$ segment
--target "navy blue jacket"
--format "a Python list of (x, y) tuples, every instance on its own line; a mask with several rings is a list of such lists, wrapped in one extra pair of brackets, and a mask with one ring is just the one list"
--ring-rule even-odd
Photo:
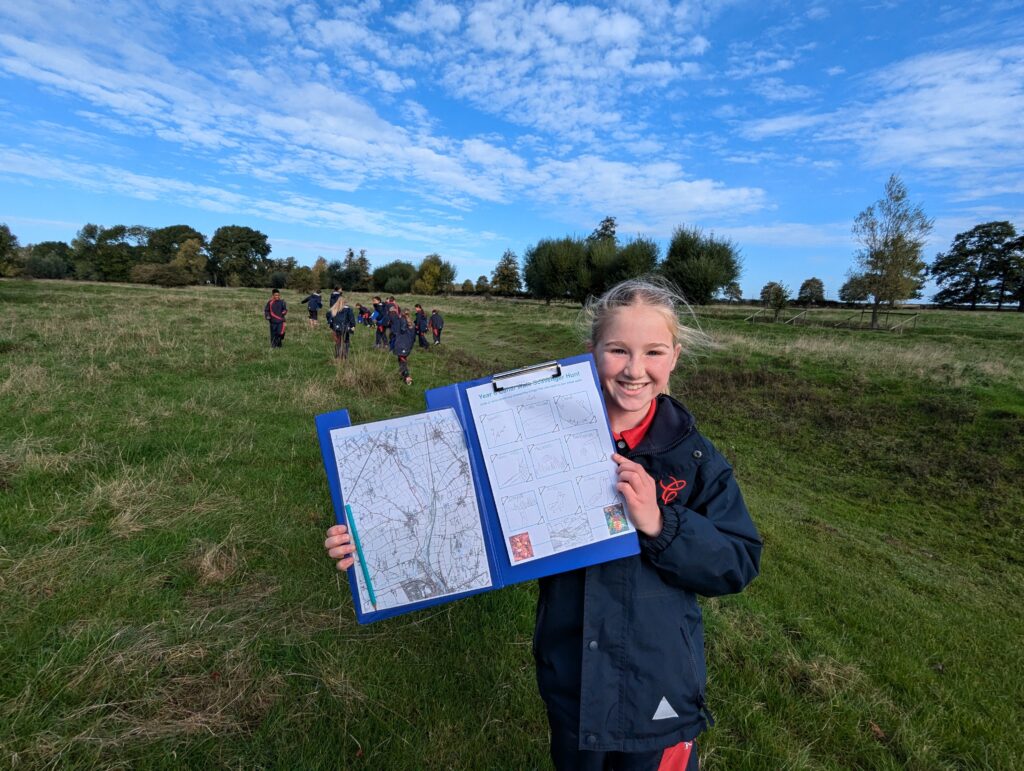
[(322, 296), (317, 293), (312, 293), (300, 302), (305, 304), (308, 303), (308, 310), (319, 310), (323, 305)]
[(395, 340), (394, 353), (398, 356), (408, 356), (412, 350), (415, 340), (415, 332), (413, 326), (410, 325), (403, 316), (392, 316), (391, 320), (390, 330), (395, 336)]
[(287, 314), (287, 306), (284, 300), (271, 298), (266, 304), (264, 310), (265, 318), (272, 323), (283, 323)]
[(414, 328), (417, 333), (425, 334), (428, 329), (428, 323), (426, 315), (423, 311), (418, 311), (415, 313), (414, 324)]
[(444, 320), (440, 313), (434, 312), (430, 317), (429, 323), (432, 328), (438, 330), (442, 330), (444, 325)]
[(534, 642), (538, 684), (554, 729), (559, 725), (578, 736), (580, 749), (632, 752), (657, 750), (697, 736), (710, 722), (705, 700), (706, 675), (702, 614), (696, 595), (715, 596), (741, 591), (758, 573), (762, 544), (729, 465), (707, 439), (697, 432), (691, 413), (669, 396), (660, 396), (654, 422), (636, 448), (618, 450), (643, 466), (656, 481), (664, 524), (660, 535), (653, 539), (640, 535), (641, 554), (541, 579)]
[(355, 326), (355, 319), (353, 309), (349, 306), (345, 304), (337, 315), (329, 315), (329, 324), (332, 330), (339, 334), (344, 334), (353, 330)]

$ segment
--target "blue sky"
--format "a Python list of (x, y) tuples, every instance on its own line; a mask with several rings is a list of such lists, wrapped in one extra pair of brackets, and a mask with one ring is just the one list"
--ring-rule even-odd
[(25, 0), (0, 4), (0, 217), (24, 243), (71, 239), (82, 224), (192, 225), (209, 236), (222, 224), (250, 225), (269, 235), (275, 257), (295, 256), (303, 264), (363, 247), (375, 266), (399, 257), (416, 262), (434, 250), (456, 264), (459, 280), (489, 273), (506, 248), (521, 254), (540, 238), (588, 234), (606, 214), (617, 217), (620, 236), (647, 235), (665, 245), (675, 225), (695, 225), (733, 239), (743, 250), (743, 292), (753, 297), (768, 280), (782, 280), (795, 292), (804, 279), (817, 275), (834, 298), (857, 248), (849, 230), (856, 214), (880, 196), (889, 173), (898, 173), (935, 223), (928, 259), (976, 223), (1005, 218), (1024, 230), (1024, 1), (842, 3), (730, 0), (572, 4), (518, 0), (320, 3), (273, 0), (103, 0)]

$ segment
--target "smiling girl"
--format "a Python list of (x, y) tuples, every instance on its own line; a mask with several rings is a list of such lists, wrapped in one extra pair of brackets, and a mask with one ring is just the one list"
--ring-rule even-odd
[[(697, 430), (690, 411), (667, 394), (670, 376), (681, 356), (705, 340), (699, 329), (682, 324), (679, 317), (686, 305), (674, 290), (657, 281), (638, 279), (619, 283), (586, 307), (587, 347), (592, 351), (617, 449), (618, 487), (639, 537), (641, 554), (541, 579), (533, 646), (538, 686), (550, 720), (552, 760), (559, 771), (645, 771), (698, 768), (694, 739), (713, 722), (705, 697), (706, 674), (702, 614), (696, 595), (715, 596), (741, 591), (758, 573), (762, 545), (727, 461)], [(341, 570), (350, 567), (354, 550), (344, 526), (333, 526), (324, 545)]]

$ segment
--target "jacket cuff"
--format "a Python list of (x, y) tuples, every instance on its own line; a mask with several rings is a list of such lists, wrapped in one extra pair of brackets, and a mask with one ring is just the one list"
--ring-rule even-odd
[(653, 557), (663, 552), (675, 538), (680, 528), (680, 519), (678, 511), (673, 507), (662, 510), (662, 529), (657, 537), (651, 538), (638, 532), (641, 548), (648, 556)]

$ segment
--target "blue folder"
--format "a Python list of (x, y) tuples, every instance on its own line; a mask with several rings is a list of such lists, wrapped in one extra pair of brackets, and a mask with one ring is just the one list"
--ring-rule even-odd
[[(521, 373), (534, 368), (505, 373), (428, 390), (425, 395), (428, 412), (449, 408), (454, 410), (464, 432), (477, 499), (492, 586), (441, 597), (430, 598), (394, 608), (376, 610), (371, 606), (363, 607), (355, 576), (355, 567), (349, 569), (348, 577), (358, 622), (364, 624), (451, 601), (523, 581), (535, 579), (637, 554), (640, 546), (634, 530), (619, 536), (516, 565), (511, 563), (505, 546), (498, 514), (466, 393), (470, 388), (491, 383), (512, 375), (521, 378)], [(347, 409), (315, 417), (318, 435), (337, 522), (348, 525), (330, 430), (351, 426)], [(588, 362), (597, 381), (596, 367), (590, 353), (559, 360), (550, 365), (565, 366)], [(603, 423), (610, 449), (615, 452), (614, 443), (605, 413)]]

